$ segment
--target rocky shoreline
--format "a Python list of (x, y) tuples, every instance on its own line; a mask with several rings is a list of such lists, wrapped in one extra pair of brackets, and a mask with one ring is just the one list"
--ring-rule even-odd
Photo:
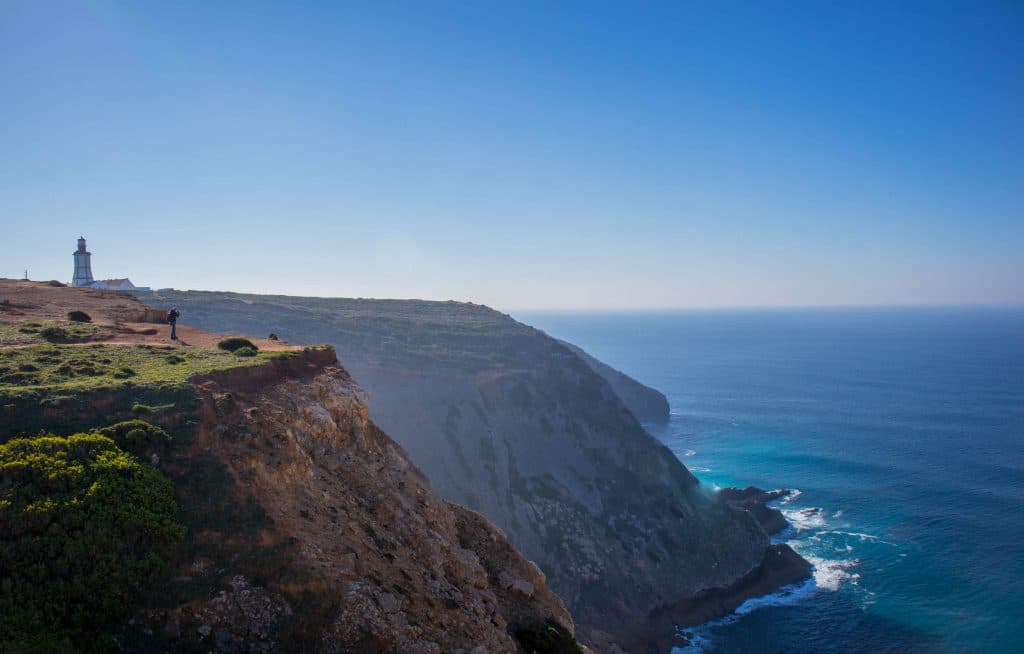
[[(734, 583), (726, 587), (706, 589), (685, 600), (656, 609), (629, 637), (620, 639), (621, 652), (639, 652), (663, 654), (673, 647), (687, 644), (685, 633), (678, 630), (682, 627), (695, 626), (726, 616), (748, 600), (772, 594), (784, 587), (803, 582), (811, 576), (814, 567), (787, 544), (772, 544), (767, 548), (760, 564)], [(749, 512), (769, 535), (775, 535), (790, 526), (783, 513), (767, 504), (791, 495), (789, 488), (767, 491), (756, 487), (741, 488), (723, 488), (716, 495), (732, 507)]]

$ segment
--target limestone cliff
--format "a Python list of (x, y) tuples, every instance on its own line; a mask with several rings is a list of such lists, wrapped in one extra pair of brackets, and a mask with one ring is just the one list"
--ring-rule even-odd
[(572, 348), (487, 307), (460, 303), (329, 299), (176, 292), (154, 297), (154, 301), (179, 305), (187, 319), (212, 328), (276, 333), (286, 339), (329, 342), (337, 346), (342, 362), (368, 392), (372, 417), (407, 450), (443, 497), (479, 511), (506, 532), (515, 546), (539, 565), (574, 615), (582, 639), (602, 651), (614, 651), (618, 643), (629, 651), (646, 651), (649, 645), (666, 649), (674, 620), (682, 622), (710, 607), (712, 614), (729, 610), (752, 592), (764, 592), (772, 584), (791, 582), (808, 573), (785, 549), (771, 548), (766, 533), (748, 512), (734, 509), (705, 491), (676, 457), (643, 429), (609, 383)]

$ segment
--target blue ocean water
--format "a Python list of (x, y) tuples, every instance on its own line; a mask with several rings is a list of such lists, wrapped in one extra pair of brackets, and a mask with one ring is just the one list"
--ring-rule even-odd
[(1024, 310), (1009, 308), (735, 310), (611, 313), (517, 313), (516, 318), (577, 344), (617, 368), (666, 393), (673, 411), (668, 426), (648, 426), (707, 485), (799, 489), (782, 507), (794, 526), (779, 536), (816, 565), (815, 579), (791, 592), (749, 603), (733, 616), (691, 630), (696, 652), (1024, 652)]

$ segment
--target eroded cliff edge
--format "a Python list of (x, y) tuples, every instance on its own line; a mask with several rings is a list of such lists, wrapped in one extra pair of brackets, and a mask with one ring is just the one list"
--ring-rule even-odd
[[(547, 588), (543, 574), (510, 545), (505, 536), (477, 513), (439, 498), (402, 449), (373, 423), (357, 387), (329, 349), (305, 351), (288, 360), (253, 368), (214, 372), (194, 381), (200, 403), (200, 420), (192, 445), (163, 464), (173, 479), (182, 479), (182, 514), (201, 518), (191, 531), (196, 558), (184, 562), (174, 591), (185, 601), (144, 611), (139, 619), (163, 637), (214, 646), (220, 651), (437, 652), (517, 652), (516, 629), (553, 621), (572, 631), (573, 622), (559, 599)], [(190, 598), (187, 589), (212, 586), (221, 590), (211, 598), (201, 592)], [(230, 480), (203, 479), (203, 466)]]
[(355, 300), (177, 292), (153, 298), (181, 306), (191, 320), (212, 328), (276, 333), (287, 339), (334, 343), (345, 366), (368, 391), (373, 418), (406, 449), (443, 497), (478, 510), (507, 533), (512, 543), (545, 571), (548, 581), (573, 613), (581, 639), (602, 651), (668, 650), (674, 625), (723, 614), (751, 596), (806, 577), (808, 566), (785, 546), (771, 546), (767, 534), (748, 511), (735, 509), (704, 490), (676, 457), (643, 429), (605, 378), (569, 347), (503, 314), (478, 305), (449, 302)]

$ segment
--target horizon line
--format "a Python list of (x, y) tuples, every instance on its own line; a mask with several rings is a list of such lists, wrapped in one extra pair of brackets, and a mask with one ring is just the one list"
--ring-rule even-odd
[[(515, 312), (538, 313), (544, 312), (575, 313), (671, 312), (678, 311), (795, 310), (854, 309), (932, 309), (955, 308), (994, 309), (1024, 309), (1024, 302), (974, 302), (970, 301), (948, 302), (869, 302), (812, 304), (804, 303), (778, 304), (671, 305), (630, 307), (619, 306), (566, 307), (562, 306), (530, 307), (503, 307), (468, 299), (430, 299), (414, 297), (375, 297), (348, 295), (308, 295), (277, 292), (260, 292), (217, 289), (182, 289), (171, 287), (154, 288), (148, 286), (149, 290), (135, 291), (119, 291), (130, 293), (194, 292), (324, 299), (397, 301), (450, 302), (483, 306), (506, 313)], [(42, 280), (0, 277), (5, 280), (44, 283), (51, 280)]]

